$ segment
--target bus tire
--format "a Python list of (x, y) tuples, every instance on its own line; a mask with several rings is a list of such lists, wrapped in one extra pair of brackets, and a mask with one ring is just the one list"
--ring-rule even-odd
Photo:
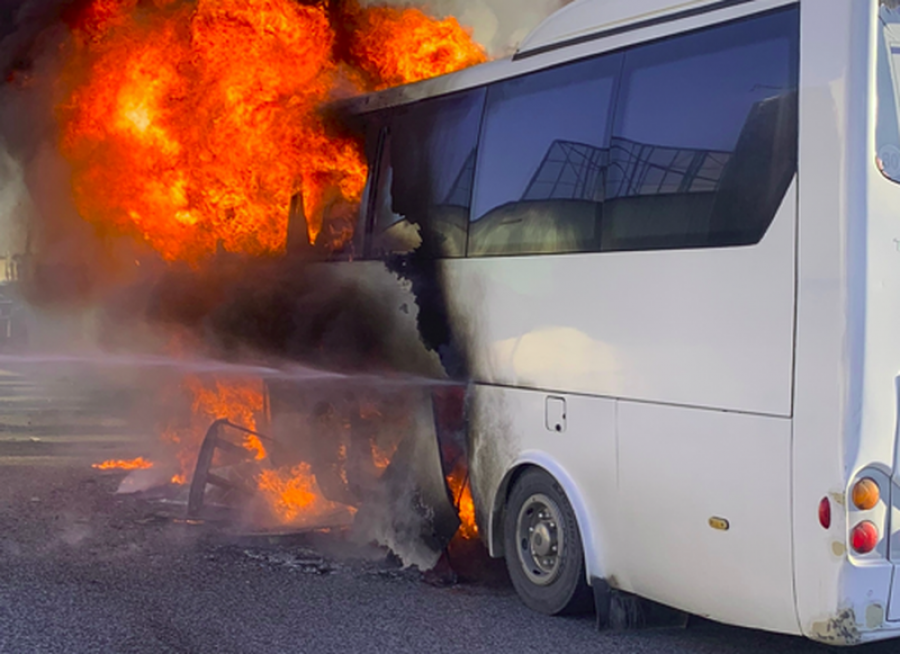
[(546, 472), (537, 468), (529, 468), (518, 478), (508, 497), (504, 518), (504, 549), (507, 568), (513, 584), (522, 601), (531, 609), (547, 615), (571, 614), (590, 611), (592, 604), (592, 595), (586, 580), (584, 553), (575, 514), (563, 490), (556, 480)]

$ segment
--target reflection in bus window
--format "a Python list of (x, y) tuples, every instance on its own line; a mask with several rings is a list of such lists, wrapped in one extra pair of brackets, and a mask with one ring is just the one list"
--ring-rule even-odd
[(469, 256), (591, 250), (596, 248), (603, 193), (603, 170), (606, 166), (609, 111), (616, 73), (622, 64), (620, 56), (611, 56), (541, 72), (495, 85), (489, 91), (478, 165), (478, 178), (470, 237)]
[(410, 252), (420, 247), (426, 237), (434, 240), (431, 246), (435, 255), (443, 257), (462, 257), (465, 251), (476, 147), (485, 90), (476, 91), (422, 103), (394, 113), (389, 119), (389, 133), (382, 149), (380, 169), (378, 175), (372, 243), (372, 254), (377, 257), (393, 254)]
[[(594, 59), (500, 83), (489, 90), (482, 138), (468, 256), (712, 247), (752, 244), (762, 239), (795, 173), (797, 152), (797, 107), (798, 11), (792, 9), (631, 49), (622, 55)], [(612, 135), (608, 135), (609, 108), (616, 75), (622, 71)]]
[(637, 48), (627, 53), (610, 154), (602, 239), (603, 250), (655, 249), (756, 244), (767, 230), (796, 171), (797, 129), (796, 65), (797, 57), (797, 11), (791, 10)]

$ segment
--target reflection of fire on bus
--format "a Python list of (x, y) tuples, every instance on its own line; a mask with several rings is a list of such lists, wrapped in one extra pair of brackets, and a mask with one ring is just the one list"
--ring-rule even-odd
[[(495, 557), (503, 556), (520, 597), (532, 608), (555, 615), (595, 603), (602, 622), (621, 625), (622, 607), (668, 607), (733, 623), (848, 645), (900, 634), (900, 583), (894, 584), (894, 487), (900, 281), (888, 208), (900, 193), (880, 172), (869, 136), (876, 89), (868, 87), (869, 53), (878, 51), (884, 71), (896, 64), (884, 39), (900, 41), (898, 11), (884, 3), (804, 2), (777, 0), (708, 3), (692, 8), (667, 0), (611, 4), (581, 0), (550, 18), (526, 39), (512, 58), (344, 104), (339, 108), (365, 134), (369, 176), (354, 240), (344, 251), (343, 275), (396, 295), (391, 303), (439, 357), (443, 373), (467, 382), (466, 427), (477, 531)], [(884, 94), (898, 99), (888, 75)]]

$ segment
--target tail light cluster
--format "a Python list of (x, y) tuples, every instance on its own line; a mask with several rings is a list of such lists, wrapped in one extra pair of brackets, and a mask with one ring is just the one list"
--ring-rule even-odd
[[(854, 555), (861, 556), (870, 555), (888, 557), (887, 540), (884, 536), (889, 533), (888, 518), (888, 509), (890, 489), (890, 478), (879, 470), (869, 469), (859, 474), (848, 494), (848, 524), (852, 526), (849, 533), (849, 545)], [(821, 526), (827, 530), (832, 526), (832, 505), (829, 497), (823, 497), (818, 506), (818, 516)]]
[(849, 494), (849, 518), (852, 525), (849, 536), (849, 544), (855, 554), (866, 555), (877, 551), (886, 556), (886, 544), (883, 537), (887, 531), (887, 511), (883, 497), (882, 486), (887, 490), (888, 479), (883, 474), (873, 471), (867, 471), (861, 475), (853, 485)]

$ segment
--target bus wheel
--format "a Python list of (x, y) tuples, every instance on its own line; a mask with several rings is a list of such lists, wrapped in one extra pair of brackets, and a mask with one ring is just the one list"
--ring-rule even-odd
[(586, 581), (584, 553), (574, 512), (561, 487), (552, 476), (540, 469), (533, 468), (524, 472), (516, 482), (509, 496), (505, 511), (504, 538), (506, 564), (513, 584), (520, 597), (529, 608), (548, 615), (583, 612), (591, 609), (592, 596)]

